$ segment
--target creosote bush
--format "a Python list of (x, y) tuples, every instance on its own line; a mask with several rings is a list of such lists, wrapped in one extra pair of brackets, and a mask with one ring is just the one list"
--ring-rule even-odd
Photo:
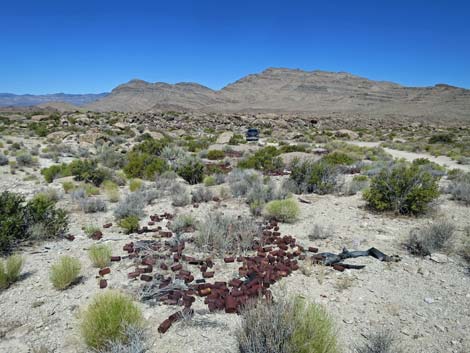
[(239, 161), (237, 167), (244, 169), (254, 169), (259, 170), (265, 172), (279, 172), (283, 170), (285, 166), (282, 160), (279, 156), (280, 152), (275, 148), (277, 147), (269, 146), (261, 149), (257, 151), (253, 154)]
[(5, 289), (18, 280), (24, 263), (24, 258), (19, 255), (12, 255), (7, 258), (6, 261), (0, 260), (0, 289)]
[(408, 165), (403, 163), (399, 163), (388, 168), (384, 168), (371, 180), (369, 189), (365, 191), (363, 195), (370, 208), (377, 211), (392, 211), (406, 215), (417, 215), (427, 211), (431, 202), (439, 196), (438, 183), (438, 179), (434, 177), (429, 173), (420, 169), (418, 165), (414, 164)]
[(204, 171), (204, 165), (197, 157), (187, 156), (178, 163), (178, 167), (176, 171), (179, 176), (180, 176), (190, 184), (192, 185), (194, 184), (201, 183), (203, 179)]
[(75, 282), (76, 282), (80, 273), (81, 267), (80, 261), (78, 259), (68, 256), (62, 256), (59, 261), (51, 266), (50, 273), (50, 279), (53, 285), (56, 289), (63, 290), (67, 288)]
[(330, 317), (321, 306), (309, 303), (302, 299), (296, 298), (292, 300), (280, 299), (274, 302), (268, 302), (260, 300), (247, 305), (242, 312), (242, 321), (241, 326), (237, 333), (238, 346), (241, 353), (339, 353), (340, 349), (335, 336), (334, 326)]
[(336, 166), (321, 160), (316, 162), (306, 161), (301, 162), (296, 158), (291, 165), (291, 171), (290, 178), (296, 185), (298, 194), (303, 192), (310, 193), (325, 194), (332, 193), (335, 189), (338, 183), (339, 168)]
[(143, 326), (143, 316), (140, 309), (130, 298), (125, 295), (115, 291), (108, 291), (97, 295), (88, 306), (81, 314), (80, 330), (83, 338), (87, 346), (93, 349), (107, 349), (110, 344), (119, 342), (124, 343), (129, 342), (128, 327), (139, 328)]
[(409, 236), (405, 243), (405, 247), (414, 255), (424, 256), (432, 254), (433, 252), (441, 250), (449, 246), (455, 234), (455, 226), (447, 221), (440, 221), (421, 229), (415, 229), (411, 231)]
[(136, 216), (131, 216), (133, 215), (125, 217), (119, 220), (119, 226), (125, 230), (126, 234), (129, 234), (135, 232), (139, 229), (139, 218)]
[(94, 244), (89, 248), (88, 253), (89, 257), (91, 261), (94, 266), (99, 268), (103, 268), (109, 265), (111, 256), (111, 249), (109, 246), (102, 244), (98, 245)]
[(291, 223), (295, 222), (298, 218), (300, 214), (300, 209), (297, 201), (293, 198), (289, 198), (284, 200), (274, 200), (269, 202), (265, 205), (263, 213), (265, 217), (269, 219), (273, 219), (282, 222)]

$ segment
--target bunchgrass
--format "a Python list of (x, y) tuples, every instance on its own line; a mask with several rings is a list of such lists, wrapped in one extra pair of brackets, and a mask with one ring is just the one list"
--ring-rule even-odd
[(103, 268), (109, 265), (110, 261), (111, 254), (111, 250), (109, 246), (102, 244), (98, 245), (94, 244), (89, 248), (88, 253), (90, 259), (94, 267)]
[(119, 186), (115, 183), (111, 181), (107, 180), (102, 184), (105, 194), (108, 200), (109, 201), (115, 203), (113, 202), (117, 202), (121, 199), (120, 198)]
[(109, 291), (98, 295), (93, 299), (91, 303), (81, 314), (81, 319), (80, 328), (82, 336), (87, 346), (93, 349), (101, 349), (106, 347), (111, 342), (127, 342), (129, 338), (125, 331), (128, 326), (139, 327), (143, 326), (143, 317), (141, 311), (131, 299), (125, 295), (115, 291)]
[(298, 204), (296, 200), (292, 198), (289, 198), (284, 200), (275, 200), (271, 201), (265, 205), (264, 212), (265, 217), (269, 219), (273, 219), (282, 222), (291, 223), (295, 222), (298, 218), (300, 213), (300, 209)]
[(135, 178), (136, 179), (131, 179), (129, 183), (129, 188), (131, 192), (137, 191), (137, 190), (141, 189), (142, 185), (143, 185), (142, 180)]
[(53, 285), (56, 289), (63, 290), (67, 288), (71, 285), (77, 280), (80, 273), (81, 267), (80, 261), (78, 259), (68, 256), (64, 256), (59, 259), (59, 261), (52, 265), (50, 271), (50, 279)]
[(19, 255), (13, 255), (9, 257), (4, 261), (0, 260), (0, 289), (5, 289), (9, 287), (13, 283), (17, 281), (20, 275), (24, 262), (24, 258)]

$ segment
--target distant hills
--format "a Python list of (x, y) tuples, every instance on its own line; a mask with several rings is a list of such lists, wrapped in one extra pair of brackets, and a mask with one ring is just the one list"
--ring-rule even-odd
[(45, 103), (54, 102), (58, 102), (67, 103), (76, 106), (82, 106), (88, 104), (97, 100), (105, 97), (108, 93), (93, 94), (66, 94), (62, 93), (41, 95), (33, 95), (29, 94), (19, 95), (7, 93), (0, 93), (0, 106), (11, 106), (22, 107), (38, 105)]
[(79, 96), (65, 100), (63, 96), (53, 95), (49, 97), (76, 105), (82, 105), (84, 109), (96, 111), (122, 111), (127, 112), (176, 110), (214, 112), (245, 112), (302, 113), (340, 116), (393, 118), (393, 116), (440, 119), (459, 119), (470, 120), (470, 90), (441, 84), (430, 87), (407, 87), (392, 82), (376, 81), (342, 72), (309, 71), (281, 68), (269, 68), (259, 73), (246, 76), (220, 90), (214, 90), (196, 83), (183, 83), (171, 84), (159, 82), (151, 83), (140, 80), (132, 80), (115, 88), (108, 94)]

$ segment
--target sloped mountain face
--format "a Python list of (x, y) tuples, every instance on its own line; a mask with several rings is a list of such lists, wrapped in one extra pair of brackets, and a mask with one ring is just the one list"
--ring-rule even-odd
[(52, 102), (61, 102), (71, 104), (75, 106), (82, 106), (98, 100), (105, 97), (108, 93), (94, 94), (66, 94), (62, 93), (42, 95), (30, 95), (32, 94), (19, 95), (7, 93), (0, 93), (0, 106), (12, 106), (21, 107), (32, 106)]
[(179, 83), (174, 85), (163, 83), (150, 83), (138, 80), (133, 80), (114, 89), (111, 94), (87, 106), (91, 110), (141, 111), (184, 109), (220, 112), (273, 112), (282, 113), (299, 112), (325, 114), (350, 114), (375, 117), (384, 117), (397, 115), (413, 117), (454, 118), (470, 120), (470, 90), (440, 84), (432, 87), (405, 87), (391, 82), (375, 81), (341, 72), (308, 71), (276, 68), (270, 68), (258, 74), (249, 75), (217, 91), (194, 83)]
[(163, 110), (167, 110), (172, 108), (190, 110), (194, 110), (201, 109), (211, 104), (223, 103), (218, 97), (216, 92), (204, 86), (194, 83), (185, 83), (169, 84), (160, 82), (154, 83), (150, 83), (140, 80), (133, 80), (125, 84), (119, 86), (112, 90), (111, 94), (105, 98), (87, 106), (90, 110), (107, 111), (146, 111), (155, 107)]

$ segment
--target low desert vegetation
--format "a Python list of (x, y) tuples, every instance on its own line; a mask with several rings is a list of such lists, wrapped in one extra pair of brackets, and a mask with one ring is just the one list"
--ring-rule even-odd
[(180, 161), (176, 170), (177, 174), (180, 176), (190, 184), (192, 185), (200, 183), (203, 181), (204, 173), (204, 165), (198, 158), (191, 156), (187, 156)]
[(170, 228), (172, 231), (178, 234), (182, 233), (196, 226), (196, 221), (195, 217), (190, 214), (179, 214), (172, 222)]
[(198, 187), (191, 193), (192, 197), (192, 201), (193, 203), (197, 203), (208, 202), (212, 200), (213, 196), (213, 194), (211, 190), (205, 187)]
[(7, 289), (11, 284), (15, 283), (19, 279), (24, 263), (24, 258), (19, 255), (12, 255), (8, 257), (4, 261), (0, 258), (0, 289)]
[(268, 202), (264, 208), (263, 212), (264, 216), (268, 219), (274, 220), (282, 222), (291, 223), (295, 222), (298, 218), (300, 214), (300, 208), (297, 201), (293, 198), (289, 198), (284, 200), (275, 200)]
[(438, 178), (434, 177), (428, 172), (421, 169), (419, 164), (396, 163), (387, 168), (383, 168), (376, 176), (371, 179), (370, 188), (364, 192), (363, 196), (372, 210), (379, 211), (390, 211), (406, 215), (418, 215), (426, 212), (430, 208), (430, 203), (439, 196), (438, 182)]
[(27, 239), (40, 239), (53, 238), (63, 236), (68, 228), (68, 217), (65, 211), (55, 206), (55, 201), (41, 195), (26, 202), (23, 196), (6, 191), (0, 193), (0, 252), (7, 252), (14, 246), (16, 242)]
[(131, 215), (126, 217), (119, 220), (119, 226), (124, 229), (124, 230), (126, 234), (130, 234), (136, 232), (139, 228), (139, 219), (137, 216)]
[(280, 156), (278, 155), (282, 153), (275, 148), (277, 147), (269, 146), (255, 152), (255, 153), (246, 157), (240, 161), (237, 166), (238, 168), (247, 169), (255, 169), (261, 171), (265, 173), (272, 172), (278, 172), (282, 171), (285, 167)]
[(96, 245), (95, 244), (90, 247), (88, 251), (88, 255), (94, 267), (101, 268), (107, 267), (109, 265), (112, 252), (110, 247), (104, 244)]
[(334, 233), (333, 228), (332, 226), (324, 226), (319, 224), (315, 224), (310, 228), (312, 229), (308, 232), (308, 236), (309, 240), (313, 241), (318, 240), (327, 239), (332, 237)]
[(51, 266), (50, 271), (50, 279), (53, 285), (56, 289), (63, 290), (67, 288), (73, 284), (77, 281), (80, 273), (81, 267), (80, 261), (74, 257), (68, 256), (62, 256), (56, 263)]
[(338, 182), (339, 170), (337, 166), (331, 164), (321, 160), (316, 162), (307, 161), (301, 162), (298, 160), (294, 160), (291, 166), (291, 171), (290, 178), (293, 182), (296, 188), (296, 193), (316, 193), (321, 195), (335, 192)]
[(241, 353), (329, 353), (339, 353), (340, 349), (332, 320), (322, 307), (299, 298), (293, 299), (281, 299), (275, 302), (258, 301), (246, 306), (242, 313), (242, 321), (241, 326), (237, 333), (238, 346)]
[(136, 179), (131, 179), (129, 182), (129, 190), (132, 192), (134, 192), (140, 189), (141, 189), (142, 185), (143, 185), (142, 180), (135, 178)]
[(83, 339), (86, 345), (95, 350), (108, 349), (119, 343), (127, 345), (132, 337), (131, 333), (133, 329), (141, 329), (144, 323), (142, 312), (138, 307), (130, 298), (123, 294), (115, 291), (108, 291), (94, 297), (89, 305), (80, 315), (80, 328)]
[(452, 178), (448, 187), (447, 192), (450, 193), (453, 199), (461, 202), (466, 205), (470, 205), (470, 173), (468, 172), (466, 173), (461, 173)]
[(396, 337), (389, 331), (381, 330), (382, 331), (375, 332), (368, 335), (365, 341), (361, 344), (356, 346), (354, 352), (357, 353), (404, 353), (398, 342)]
[(430, 255), (434, 252), (449, 248), (452, 244), (455, 234), (455, 226), (447, 221), (440, 221), (421, 229), (415, 229), (410, 232), (409, 236), (405, 242), (405, 246), (412, 254), (422, 256)]
[(120, 199), (120, 192), (119, 187), (116, 183), (112, 181), (107, 180), (102, 184), (107, 200), (113, 203), (118, 202)]
[(221, 150), (211, 150), (207, 152), (207, 158), (211, 160), (219, 160), (225, 158), (225, 152)]
[(218, 254), (229, 253), (239, 253), (250, 249), (253, 243), (254, 239), (260, 235), (260, 228), (252, 219), (248, 218), (238, 217), (231, 215), (227, 215), (217, 212), (208, 214), (204, 220), (199, 223), (195, 240), (196, 244), (201, 250)]

